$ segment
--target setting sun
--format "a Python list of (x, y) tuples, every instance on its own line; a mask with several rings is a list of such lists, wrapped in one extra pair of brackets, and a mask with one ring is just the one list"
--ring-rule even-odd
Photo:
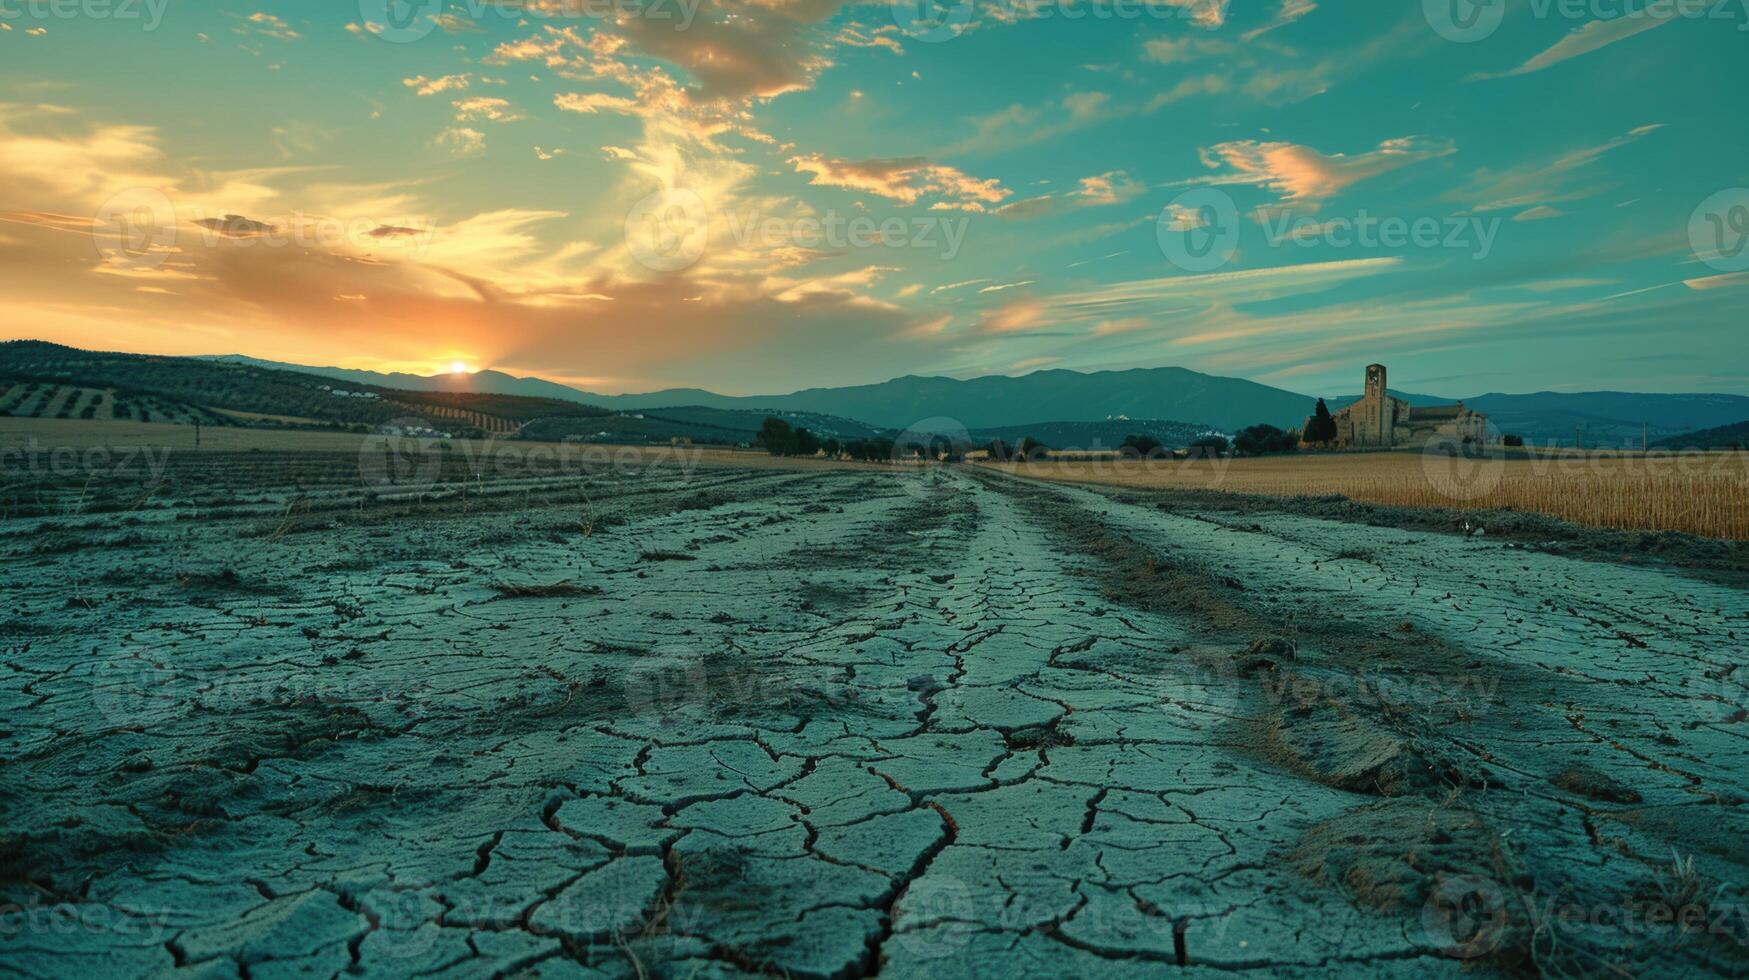
[(468, 368), (465, 362), (458, 360), (450, 362), (448, 367), (449, 373), (458, 375), (468, 373)]

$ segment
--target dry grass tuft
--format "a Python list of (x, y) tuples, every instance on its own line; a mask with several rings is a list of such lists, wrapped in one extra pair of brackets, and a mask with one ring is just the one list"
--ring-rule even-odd
[(491, 585), (501, 598), (558, 598), (591, 596), (600, 594), (602, 590), (596, 586), (576, 586), (565, 579), (555, 583), (535, 584), (512, 583), (500, 581)]

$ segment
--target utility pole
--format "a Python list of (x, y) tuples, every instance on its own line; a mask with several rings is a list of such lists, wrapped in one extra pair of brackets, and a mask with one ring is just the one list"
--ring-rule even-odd
[(1575, 427), (1575, 449), (1583, 449), (1581, 430), (1583, 426), (1576, 424)]
[(1642, 454), (1649, 450), (1649, 446), (1648, 438), (1649, 428), (1648, 423), (1642, 421)]

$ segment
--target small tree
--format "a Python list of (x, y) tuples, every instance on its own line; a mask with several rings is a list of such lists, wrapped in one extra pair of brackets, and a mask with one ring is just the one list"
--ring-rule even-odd
[(1304, 433), (1304, 440), (1309, 443), (1328, 444), (1337, 438), (1337, 426), (1324, 400), (1321, 398), (1317, 401), (1313, 418), (1309, 421)]
[(1260, 455), (1294, 451), (1297, 447), (1299, 437), (1297, 432), (1285, 431), (1267, 424), (1258, 424), (1242, 430), (1234, 437), (1233, 446), (1237, 451), (1246, 455)]
[(1029, 436), (1023, 438), (1018, 446), (1017, 458), (1028, 461), (1041, 460), (1047, 458), (1050, 450), (1047, 445)]
[(793, 455), (796, 450), (796, 434), (788, 423), (776, 417), (767, 417), (763, 422), (760, 432), (756, 439), (755, 444), (764, 448), (773, 456), (782, 456)]
[(993, 439), (988, 448), (989, 459), (1003, 461), (1009, 461), (1012, 457), (1012, 452), (1004, 441), (999, 439)]
[(1521, 447), (1525, 444), (1522, 436), (1514, 434), (1508, 434), (1503, 436), (1502, 441), (1503, 445), (1509, 447)]
[(794, 454), (809, 457), (816, 455), (822, 447), (819, 439), (806, 428), (796, 428), (794, 435)]
[(1120, 454), (1130, 458), (1154, 458), (1162, 454), (1163, 447), (1159, 440), (1145, 434), (1132, 434), (1126, 436), (1120, 448)]
[(1226, 437), (1219, 435), (1208, 435), (1197, 438), (1190, 445), (1191, 457), (1210, 457), (1224, 455), (1229, 451), (1230, 446), (1229, 441)]

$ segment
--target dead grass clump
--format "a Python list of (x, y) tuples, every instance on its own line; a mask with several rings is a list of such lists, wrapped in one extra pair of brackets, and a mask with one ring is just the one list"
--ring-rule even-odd
[(1624, 804), (1637, 804), (1643, 801), (1639, 792), (1604, 773), (1585, 765), (1575, 765), (1554, 776), (1550, 781), (1555, 786), (1568, 792), (1594, 800)]
[[(1299, 771), (1323, 784), (1348, 791), (1392, 797), (1421, 793), (1441, 786), (1441, 775), (1412, 742), (1365, 716), (1324, 700), (1277, 708), (1259, 721), (1264, 755), (1287, 768)], [(1292, 674), (1286, 674), (1286, 684), (1293, 684)]]
[(493, 590), (498, 593), (499, 598), (509, 599), (526, 598), (568, 598), (601, 595), (601, 587), (592, 585), (583, 586), (572, 584), (568, 579), (556, 582), (540, 584), (536, 583), (512, 583), (500, 581), (492, 585)]
[(1450, 955), (1471, 959), (1486, 957), (1508, 969), (1525, 961), (1529, 953), (1530, 918), (1498, 835), (1477, 814), (1454, 805), (1419, 800), (1391, 800), (1356, 808), (1311, 827), (1287, 856), (1291, 866), (1314, 882), (1341, 888), (1355, 906), (1408, 917), (1431, 945)]
[(645, 551), (640, 554), (640, 560), (646, 562), (675, 561), (697, 561), (697, 556), (681, 552), (662, 550)]
[(1060, 730), (1055, 722), (1047, 726), (1036, 726), (1015, 730), (1007, 735), (1006, 742), (1010, 750), (1023, 751), (1074, 745), (1075, 741), (1073, 735)]
[(1365, 805), (1315, 825), (1304, 834), (1287, 857), (1295, 870), (1320, 884), (1342, 886), (1356, 904), (1385, 912), (1417, 912), (1426, 900), (1436, 874), (1480, 875), (1498, 880), (1506, 876), (1505, 860), (1497, 835), (1475, 812), (1421, 800), (1392, 800)]

